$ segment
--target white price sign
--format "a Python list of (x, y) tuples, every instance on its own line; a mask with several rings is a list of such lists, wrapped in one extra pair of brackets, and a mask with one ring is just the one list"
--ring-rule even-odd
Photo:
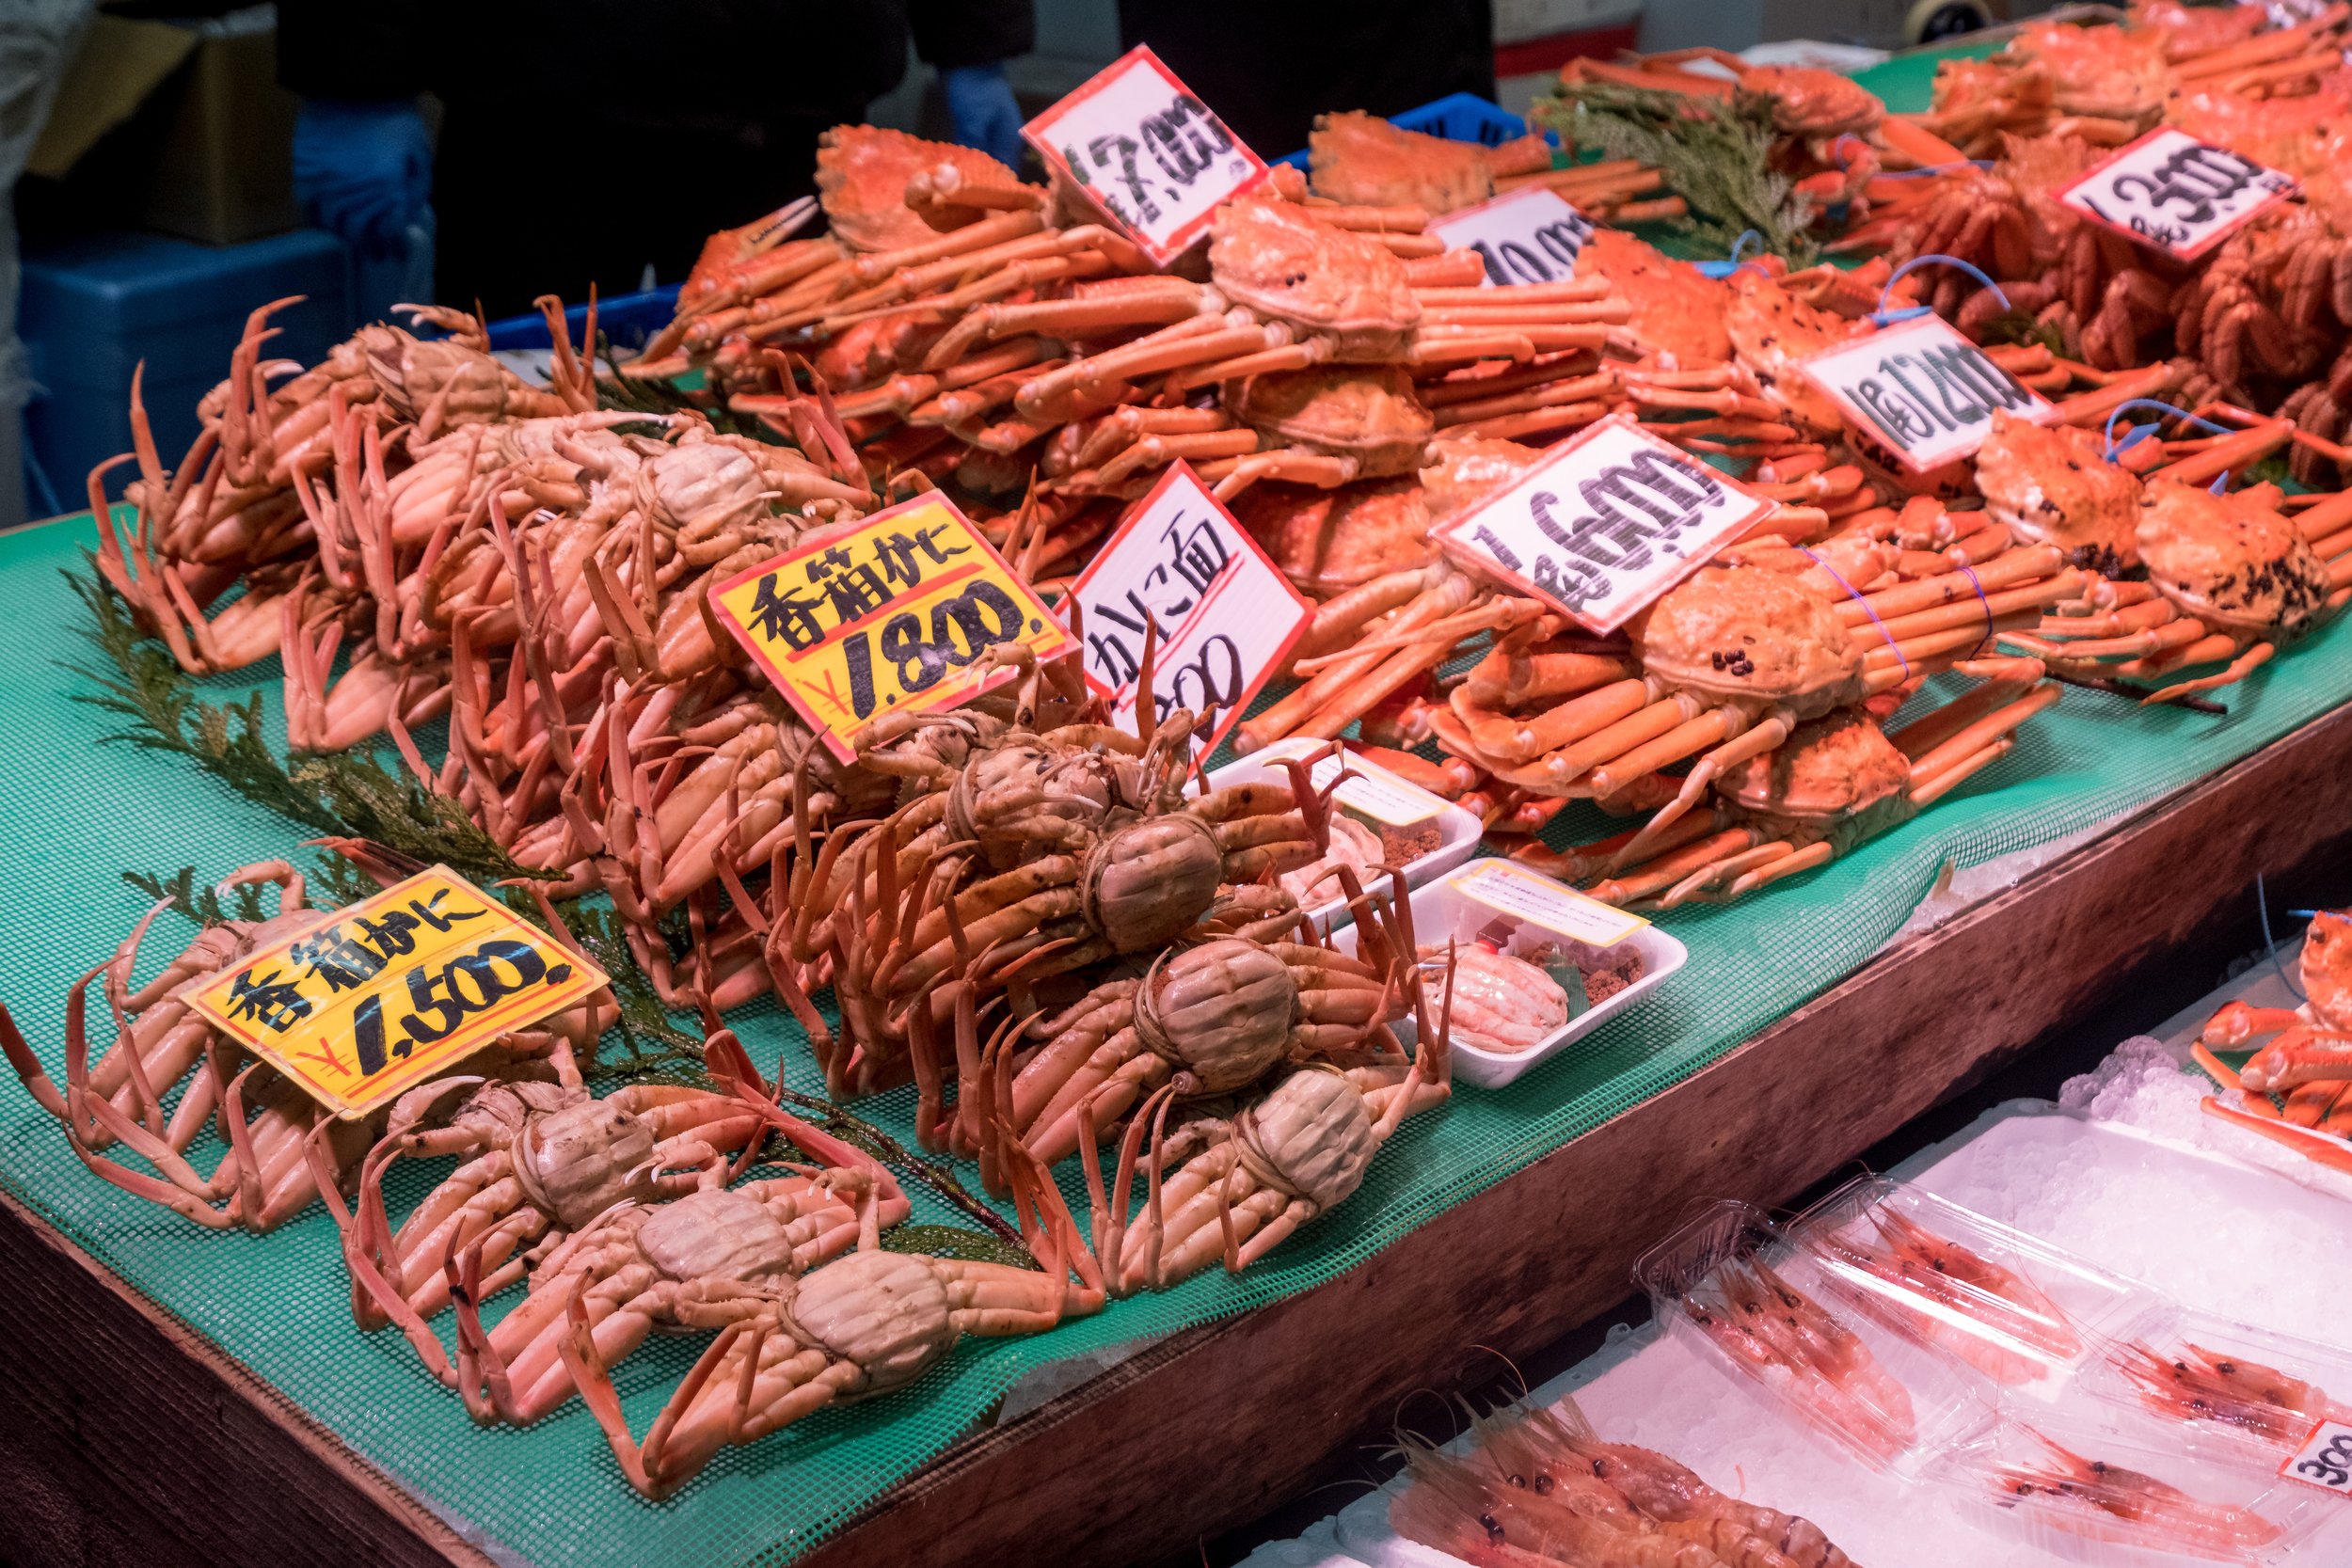
[(1722, 473), (1650, 435), (1623, 415), (1613, 415), (1558, 448), (1504, 493), (1432, 533), (1441, 547), (1459, 563), (1545, 600), (1595, 632), (1610, 633), (1771, 510), (1772, 503), (1750, 493)]
[(2342, 1497), (2352, 1496), (2352, 1425), (2331, 1419), (2321, 1419), (2300, 1448), (2283, 1461), (2279, 1469), (2280, 1475)]
[(1159, 721), (1180, 706), (1200, 713), (1214, 704), (1220, 713), (1216, 730), (1200, 742), (1212, 749), (1239, 720), (1312, 618), (1312, 608), (1184, 463), (1178, 462), (1133, 510), (1072, 588), (1072, 602), (1080, 609), (1087, 674), (1113, 698), (1113, 721), (1134, 733), (1145, 628), (1157, 626), (1153, 702)]
[(1168, 264), (1204, 233), (1215, 207), (1266, 177), (1267, 167), (1145, 46), (1136, 47), (1024, 127), (1023, 134), (1049, 166), (1077, 183), (1157, 264)]
[(2292, 177), (2175, 129), (2164, 128), (2149, 133), (2058, 191), (2059, 203), (2182, 261), (2195, 260), (2260, 212), (2284, 199), (2296, 185)]
[(1329, 787), (1344, 767), (1349, 772), (1334, 792), (1334, 800), (1378, 823), (1406, 828), (1432, 819), (1446, 809), (1446, 800), (1405, 781), (1376, 764), (1345, 754), (1343, 741), (1339, 752), (1331, 752), (1333, 742), (1298, 737), (1277, 742), (1253, 754), (1252, 761), (1275, 762), (1326, 752), (1309, 769), (1310, 784), (1319, 791)]
[(1433, 224), (1432, 230), (1450, 249), (1474, 249), (1485, 261), (1485, 285), (1567, 282), (1574, 277), (1576, 258), (1592, 231), (1592, 224), (1558, 194), (1539, 186), (1524, 188), (1454, 213)]
[(1553, 933), (1598, 947), (1611, 946), (1650, 922), (1598, 901), (1509, 861), (1489, 858), (1475, 863), (1454, 881), (1457, 893), (1501, 913), (1529, 922)]
[(1925, 315), (1842, 344), (1804, 360), (1798, 368), (1834, 401), (1867, 441), (1915, 472), (1924, 473), (1976, 451), (1988, 434), (1996, 409), (2042, 424), (2058, 417), (2056, 407), (1993, 362), (1980, 348), (1938, 317)]

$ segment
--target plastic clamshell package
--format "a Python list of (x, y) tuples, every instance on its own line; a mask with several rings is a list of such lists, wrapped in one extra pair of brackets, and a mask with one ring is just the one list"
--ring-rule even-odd
[(2005, 1408), (1996, 1421), (1937, 1457), (1919, 1479), (1956, 1500), (1972, 1522), (2053, 1555), (2108, 1568), (2172, 1568), (2190, 1563), (2342, 1565), (2352, 1551), (2352, 1501), (2277, 1474), (2277, 1462), (2251, 1464), (2187, 1450), (2164, 1429), (2075, 1412)]
[(1633, 1275), (1668, 1334), (1681, 1337), (1697, 1354), (1754, 1386), (1786, 1416), (1872, 1470), (1915, 1481), (1942, 1455), (1987, 1430), (1997, 1417), (1993, 1388), (1982, 1377), (1843, 1306), (1815, 1259), (1794, 1246), (1763, 1211), (1734, 1199), (1708, 1206), (1638, 1259)]
[(1834, 1295), (1854, 1312), (2026, 1398), (2057, 1399), (2079, 1369), (2103, 1357), (2117, 1331), (2164, 1299), (2145, 1287), (2095, 1267), (2052, 1245), (1906, 1183), (1866, 1175), (1839, 1188), (1788, 1223), (1788, 1240), (1819, 1266)]
[[(1468, 810), (1411, 784), (1388, 769), (1348, 751), (1345, 768), (1364, 777), (1368, 785), (1385, 797), (1421, 801), (1436, 811), (1439, 847), (1406, 863), (1404, 868), (1408, 885), (1417, 888), (1466, 863), (1475, 851), (1484, 830), (1478, 817)], [(1208, 789), (1262, 782), (1288, 783), (1289, 775), (1280, 765), (1285, 758), (1303, 760), (1327, 752), (1331, 743), (1314, 740), (1284, 740), (1210, 771), (1204, 781)], [(1306, 911), (1320, 930), (1327, 932), (1349, 922), (1344, 898), (1333, 897)]]
[[(2076, 1375), (2082, 1393), (2155, 1423), (2191, 1452), (2275, 1469), (2282, 1459), (2301, 1447), (2313, 1423), (2323, 1418), (2352, 1423), (2352, 1354), (2312, 1341), (2258, 1328), (2215, 1314), (2161, 1300), (2122, 1328)], [(2195, 1387), (2184, 1388), (2179, 1400), (2163, 1397), (2172, 1373), (2185, 1363), (2196, 1384), (2207, 1381), (2200, 1373), (2216, 1370), (2231, 1386), (2277, 1386), (2280, 1380), (2292, 1380), (2286, 1391), (2304, 1408), (2249, 1401), (2244, 1417), (2234, 1418), (2229, 1404)]]
[[(1498, 1052), (1455, 1042), (1451, 1051), (1453, 1078), (1486, 1088), (1502, 1088), (1565, 1049), (1609, 1019), (1636, 1005), (1686, 963), (1689, 952), (1682, 942), (1646, 923), (1621, 939), (1640, 952), (1645, 969), (1641, 979), (1568, 1019), (1566, 1023), (1520, 1052)], [(1467, 942), (1474, 932), (1496, 922), (1498, 912), (1458, 892), (1458, 883), (1488, 862), (1483, 858), (1459, 863), (1433, 881), (1414, 889), (1409, 895), (1414, 936), (1422, 947), (1442, 946), (1449, 938)], [(1332, 938), (1338, 949), (1352, 956), (1356, 950), (1356, 932), (1350, 927)], [(1429, 997), (1433, 1017), (1442, 1002), (1441, 990)], [(1402, 1035), (1411, 1032), (1410, 1020), (1399, 1028)]]

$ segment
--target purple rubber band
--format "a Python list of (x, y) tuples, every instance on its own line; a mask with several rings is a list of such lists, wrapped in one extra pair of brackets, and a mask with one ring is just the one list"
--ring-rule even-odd
[(1959, 569), (1967, 576), (1979, 598), (1985, 616), (1985, 636), (1967, 657), (1971, 659), (1977, 657), (1994, 638), (1994, 616), (1990, 609), (1989, 600), (1973, 567), (1964, 562), (1955, 562)]
[(1887, 646), (1895, 652), (1906, 680), (1911, 678), (1912, 673), (1907, 659), (1881, 619), (1863, 595), (1836, 570), (1811, 550), (1799, 545), (1798, 550), (1830, 575), (1847, 594), (1862, 606), (1871, 623), (1880, 632)]

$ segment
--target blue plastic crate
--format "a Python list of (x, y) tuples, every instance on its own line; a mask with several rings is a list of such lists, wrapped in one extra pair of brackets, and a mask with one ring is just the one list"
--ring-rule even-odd
[(22, 265), (21, 326), (37, 390), (24, 415), (34, 508), (72, 509), (82, 504), (85, 476), (96, 464), (131, 448), (128, 404), (133, 372), (143, 359), (142, 399), (166, 464), (174, 463), (197, 435), (196, 404), (225, 376), (248, 312), (277, 297), (305, 296), (272, 319), (279, 330), (264, 353), (312, 364), (353, 330), (347, 251), (341, 241), (321, 230), (303, 230), (233, 246), (210, 246), (148, 233), (105, 233), (29, 248)]
[[(1528, 134), (1526, 120), (1470, 92), (1458, 92), (1389, 118), (1398, 127), (1453, 140), (1478, 142), (1490, 148)], [(1310, 152), (1304, 149), (1278, 160), (1305, 171), (1310, 167)]]
[[(598, 301), (598, 330), (618, 350), (635, 351), (674, 318), (680, 286), (673, 285)], [(547, 349), (552, 346), (543, 318), (535, 312), (491, 323), (488, 329), (493, 351)], [(566, 325), (572, 341), (577, 345), (585, 324), (587, 308), (584, 303), (566, 309)]]

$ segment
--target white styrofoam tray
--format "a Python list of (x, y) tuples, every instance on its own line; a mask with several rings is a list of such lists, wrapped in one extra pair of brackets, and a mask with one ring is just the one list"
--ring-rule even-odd
[[(1354, 779), (1340, 784), (1336, 799), (1343, 804), (1353, 804), (1351, 791), (1374, 806), (1381, 797), (1414, 801), (1438, 810), (1439, 847), (1406, 863), (1404, 869), (1408, 886), (1419, 887), (1470, 860), (1483, 835), (1483, 825), (1473, 813), (1407, 782), (1395, 773), (1349, 751), (1344, 765), (1364, 781), (1359, 786)], [(1209, 772), (1204, 781), (1210, 789), (1260, 782), (1288, 782), (1289, 774), (1279, 764), (1286, 758), (1303, 759), (1332, 745), (1327, 741), (1298, 738), (1278, 742)], [(1319, 929), (1328, 931), (1349, 921), (1343, 898), (1334, 898), (1308, 911)], [(1310, 776), (1320, 789), (1340, 770), (1338, 761), (1327, 757), (1311, 768)]]
[[(1688, 961), (1686, 945), (1650, 922), (1641, 922), (1620, 939), (1640, 951), (1645, 972), (1635, 983), (1578, 1015), (1525, 1051), (1505, 1053), (1457, 1043), (1451, 1050), (1454, 1079), (1489, 1088), (1502, 1087), (1562, 1051), (1607, 1020), (1633, 1006)], [(1464, 941), (1498, 918), (1496, 909), (1464, 896), (1458, 885), (1494, 862), (1490, 857), (1461, 863), (1409, 895), (1414, 935), (1424, 948), (1454, 939)], [(1507, 862), (1516, 872), (1567, 897), (1581, 899), (1571, 889), (1523, 865)], [(1340, 932), (1333, 942), (1344, 953), (1356, 952), (1356, 932), (1351, 929)], [(1613, 917), (1620, 912), (1595, 904)]]

